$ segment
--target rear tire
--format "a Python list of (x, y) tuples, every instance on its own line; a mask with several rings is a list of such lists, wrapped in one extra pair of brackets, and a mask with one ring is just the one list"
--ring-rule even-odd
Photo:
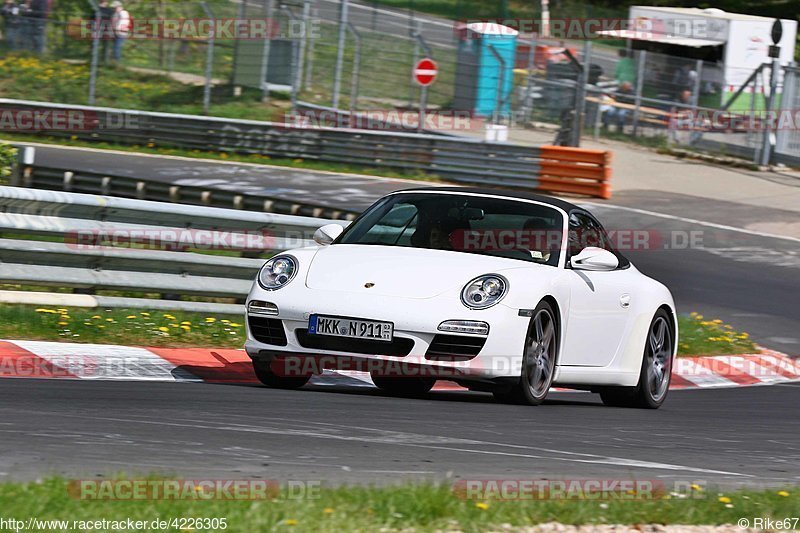
[(415, 397), (422, 396), (429, 392), (433, 387), (436, 380), (432, 378), (414, 377), (390, 377), (371, 375), (372, 380), (377, 387), (385, 392), (393, 395)]
[(600, 391), (600, 395), (603, 402), (606, 406), (654, 409), (660, 408), (666, 398), (671, 380), (672, 362), (675, 341), (673, 331), (670, 325), (670, 317), (664, 309), (659, 309), (652, 320), (649, 328), (640, 371), (639, 382), (635, 387), (611, 387)]
[(253, 360), (253, 365), (254, 373), (261, 383), (271, 388), (292, 390), (301, 388), (309, 381), (311, 376), (292, 377), (278, 376), (272, 371), (268, 362), (258, 361)]
[(553, 381), (558, 353), (558, 343), (559, 339), (557, 325), (552, 307), (547, 302), (541, 301), (534, 311), (527, 334), (524, 348), (521, 375), (510, 387), (499, 388), (492, 392), (494, 396), (499, 402), (528, 405), (538, 405), (543, 402), (548, 393)]

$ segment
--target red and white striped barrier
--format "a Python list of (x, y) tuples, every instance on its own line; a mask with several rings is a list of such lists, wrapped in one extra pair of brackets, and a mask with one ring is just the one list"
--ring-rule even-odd
[[(0, 377), (140, 381), (177, 381), (223, 383), (258, 383), (249, 358), (243, 350), (196, 348), (148, 348), (108, 345), (13, 340), (0, 342)], [(764, 385), (800, 380), (800, 362), (781, 353), (763, 349), (757, 354), (702, 357), (678, 357), (674, 367), (671, 388), (676, 389)], [(374, 387), (368, 373), (352, 371), (327, 371), (312, 378), (311, 385), (321, 385)], [(434, 390), (466, 390), (454, 383), (439, 380)]]

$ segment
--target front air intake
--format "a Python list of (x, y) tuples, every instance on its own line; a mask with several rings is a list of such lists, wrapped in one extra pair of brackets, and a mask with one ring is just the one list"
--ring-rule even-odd
[(426, 359), (436, 361), (464, 361), (472, 359), (477, 356), (483, 347), (486, 341), (485, 337), (459, 335), (437, 334), (434, 337), (426, 353)]

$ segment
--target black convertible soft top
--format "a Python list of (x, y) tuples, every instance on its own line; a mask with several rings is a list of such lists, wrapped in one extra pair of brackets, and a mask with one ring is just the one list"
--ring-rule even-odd
[(449, 187), (418, 187), (396, 191), (397, 192), (450, 192), (500, 196), (513, 199), (519, 199), (532, 200), (552, 205), (560, 208), (569, 213), (575, 210), (586, 211), (569, 202), (553, 197), (520, 190), (497, 189), (480, 187), (463, 187), (451, 186)]

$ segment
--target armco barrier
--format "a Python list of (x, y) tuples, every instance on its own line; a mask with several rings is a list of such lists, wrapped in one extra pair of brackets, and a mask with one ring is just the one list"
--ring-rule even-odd
[(612, 153), (608, 151), (556, 146), (541, 146), (540, 151), (540, 187), (553, 192), (576, 194), (602, 198), (607, 199), (611, 197), (611, 189), (610, 185)]
[[(517, 188), (604, 197), (608, 197), (609, 189), (586, 186), (586, 175), (594, 172), (584, 167), (593, 165), (569, 159), (558, 159), (590, 151), (581, 150), (574, 152), (546, 147), (547, 156), (543, 158), (539, 147), (487, 142), (473, 138), (335, 128), (302, 127), (279, 123), (70, 105), (18, 100), (0, 99), (0, 113), (72, 113), (80, 127), (69, 129), (65, 126), (41, 130), (44, 135), (71, 137), (88, 141), (100, 141), (130, 145), (173, 147), (195, 150), (267, 155), (271, 157), (331, 162), (364, 167), (422, 171), (452, 182)], [(603, 168), (606, 185), (610, 174), (608, 167), (610, 158), (606, 158)], [(547, 169), (542, 173), (542, 163), (546, 163)]]
[[(178, 304), (164, 302), (182, 296), (243, 300), (264, 260), (257, 257), (266, 252), (309, 245), (314, 231), (320, 226), (334, 222), (345, 226), (346, 222), (298, 216), (261, 213), (242, 210), (195, 206), (15, 187), (0, 186), (0, 232), (15, 238), (0, 238), (0, 283), (76, 288), (83, 291), (109, 290), (162, 295), (162, 300), (96, 297), (97, 305), (117, 307), (139, 307), (229, 310), (232, 305), (183, 301)], [(11, 301), (8, 294), (0, 295), (0, 301)], [(30, 293), (30, 302), (35, 302), (36, 293)]]

